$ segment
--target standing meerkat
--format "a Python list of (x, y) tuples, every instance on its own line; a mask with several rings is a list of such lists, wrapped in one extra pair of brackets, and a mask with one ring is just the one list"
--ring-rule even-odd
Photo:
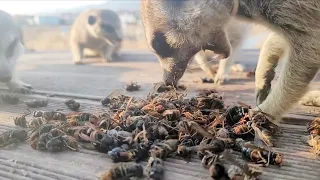
[(23, 83), (20, 79), (16, 70), (16, 63), (19, 57), (23, 55), (24, 51), (24, 47), (22, 43), (22, 32), (20, 28), (16, 25), (12, 16), (4, 11), (0, 10), (0, 40), (1, 38), (0, 45), (0, 82), (6, 83), (6, 84), (12, 91), (24, 93), (28, 92), (33, 89), (30, 85)]
[(83, 64), (84, 53), (84, 49), (86, 48), (98, 53), (102, 59), (103, 62), (112, 62), (113, 57), (117, 56), (120, 48), (123, 37), (123, 35), (120, 18), (116, 13), (110, 10), (97, 9), (93, 9), (80, 14), (77, 18), (71, 28), (70, 41), (71, 48), (73, 55), (73, 60), (75, 64)]
[(316, 0), (306, 0), (302, 1), (288, 0), (279, 0), (275, 1), (265, 0), (200, 0), (174, 1), (166, 0), (162, 1), (144, 0), (141, 4), (142, 16), (145, 28), (146, 36), (151, 49), (158, 57), (164, 69), (164, 80), (166, 84), (176, 84), (183, 74), (191, 57), (195, 55), (200, 49), (209, 49), (228, 58), (232, 49), (225, 29), (229, 21), (234, 17), (241, 18), (250, 22), (261, 24), (269, 28), (283, 38), (284, 42), (288, 45), (288, 58), (285, 63), (278, 80), (276, 84), (266, 98), (253, 112), (262, 111), (273, 117), (269, 120), (275, 124), (279, 124), (281, 117), (306, 93), (309, 84), (319, 70), (320, 64), (319, 56), (320, 48), (320, 1)]

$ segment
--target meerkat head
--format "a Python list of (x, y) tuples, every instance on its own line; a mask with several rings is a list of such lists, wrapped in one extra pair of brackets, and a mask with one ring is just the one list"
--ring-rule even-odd
[(110, 45), (114, 44), (114, 43), (122, 41), (123, 37), (120, 20), (116, 14), (112, 12), (112, 13), (105, 12), (100, 14), (96, 13), (91, 15), (89, 15), (87, 20), (88, 28), (92, 35), (98, 38), (104, 39)]
[(146, 0), (141, 2), (141, 13), (148, 43), (152, 52), (156, 54), (164, 71), (163, 78), (165, 83), (176, 85), (178, 81), (183, 75), (190, 60), (198, 51), (207, 49), (213, 51), (217, 54), (221, 54), (223, 58), (227, 58), (230, 54), (231, 50), (231, 46), (225, 30), (225, 27), (232, 15), (233, 0), (192, 0), (160, 1)]

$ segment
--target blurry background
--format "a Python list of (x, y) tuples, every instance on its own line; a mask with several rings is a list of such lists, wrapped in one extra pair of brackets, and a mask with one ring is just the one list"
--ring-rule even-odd
[[(69, 31), (72, 24), (76, 17), (82, 12), (93, 8), (110, 9), (116, 11), (119, 15), (123, 24), (125, 35), (125, 39), (123, 43), (123, 49), (131, 49), (147, 50), (148, 48), (146, 43), (141, 20), (140, 17), (139, 6), (140, 0), (107, 0), (103, 1), (1, 1), (0, 4), (1, 9), (12, 14), (19, 25), (22, 27), (24, 36), (24, 42), (27, 49), (38, 51), (47, 50), (69, 50)], [(245, 44), (244, 49), (253, 49), (260, 48), (268, 33), (265, 29), (259, 26), (255, 25), (251, 33), (250, 37)]]

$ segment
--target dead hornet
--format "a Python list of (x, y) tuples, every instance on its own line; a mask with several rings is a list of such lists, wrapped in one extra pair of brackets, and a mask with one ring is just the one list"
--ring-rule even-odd
[(77, 150), (79, 146), (77, 141), (74, 137), (67, 135), (63, 135), (62, 138), (65, 142), (67, 147), (72, 150), (76, 151)]
[(203, 152), (208, 151), (212, 152), (216, 154), (220, 154), (221, 153), (227, 148), (227, 143), (226, 145), (225, 141), (218, 139), (214, 139), (210, 144), (206, 145), (202, 145), (187, 147), (188, 146), (179, 145), (177, 151), (178, 154), (184, 157), (189, 158), (192, 153)]
[(2, 100), (7, 103), (10, 104), (14, 105), (18, 103), (19, 102), (19, 98), (14, 95), (6, 94), (2, 94), (1, 97)]
[(71, 126), (79, 126), (83, 125), (89, 121), (89, 122), (93, 122), (93, 119), (98, 119), (97, 117), (89, 113), (80, 113), (80, 114), (72, 116), (70, 119), (69, 117), (67, 123)]
[(34, 117), (42, 117), (44, 112), (45, 111), (34, 111), (33, 114)]
[(36, 118), (31, 118), (33, 119), (29, 120), (29, 127), (34, 128), (36, 128), (42, 125), (43, 125), (43, 121), (41, 117), (34, 117)]
[(133, 137), (132, 133), (125, 131), (118, 131), (114, 129), (112, 130), (107, 131), (107, 135), (108, 135), (114, 139), (115, 140), (121, 143), (126, 143), (131, 144), (133, 141)]
[(142, 87), (136, 82), (131, 82), (131, 83), (126, 85), (126, 91), (132, 92), (133, 91), (137, 91)]
[(113, 168), (108, 171), (103, 175), (102, 180), (113, 180), (128, 179), (132, 177), (136, 177), (140, 178), (143, 177), (143, 168), (141, 165), (134, 163), (123, 163)]
[(0, 135), (0, 148), (4, 147), (8, 145), (16, 142), (21, 141), (21, 142), (26, 140), (28, 135), (26, 131), (24, 130), (10, 130), (8, 131), (7, 131)]
[(108, 106), (112, 101), (112, 99), (108, 97), (105, 98), (101, 100), (101, 104), (104, 106)]
[[(67, 135), (60, 136), (59, 134), (59, 136), (55, 136), (46, 143), (46, 149), (51, 152), (59, 152), (66, 148), (68, 148), (74, 151), (76, 151), (78, 147), (77, 141), (72, 137)], [(51, 133), (52, 135), (52, 132)]]
[(228, 169), (227, 173), (229, 178), (229, 179), (233, 180), (237, 180), (254, 179), (259, 179), (256, 177), (262, 174), (262, 171), (257, 167), (252, 166), (248, 167), (247, 171), (250, 173), (246, 174), (240, 167), (235, 165), (231, 165)]
[(157, 139), (163, 140), (167, 138), (169, 134), (168, 130), (166, 128), (162, 123), (158, 122), (157, 123), (151, 126), (146, 129), (146, 135), (147, 139), (153, 141)]
[(125, 124), (126, 128), (128, 131), (137, 129), (141, 131), (143, 130), (143, 126), (144, 124), (147, 129), (151, 123), (151, 121), (152, 121), (150, 116), (146, 115), (142, 116), (131, 116), (125, 119)]
[(67, 135), (62, 131), (58, 129), (54, 128), (55, 129), (51, 129), (50, 132), (45, 133), (41, 134), (38, 140), (37, 139), (37, 144), (36, 149), (44, 151), (45, 150), (47, 150), (51, 152), (57, 152), (61, 151), (66, 147), (72, 150), (76, 151), (78, 146), (77, 142), (76, 141), (73, 137)]
[(181, 129), (188, 130), (192, 130), (188, 132), (192, 132), (190, 133), (195, 132), (196, 132), (203, 136), (204, 137), (210, 138), (211, 139), (215, 139), (215, 136), (214, 135), (210, 133), (205, 129), (197, 123), (193, 121), (190, 121), (184, 120), (180, 123), (179, 121), (179, 130), (183, 130)]
[(247, 142), (242, 139), (238, 138), (239, 139), (236, 139), (235, 147), (234, 149), (242, 153), (244, 157), (248, 158), (250, 161), (267, 166), (270, 164), (275, 165), (282, 165), (283, 161), (283, 155), (282, 153), (274, 152), (270, 150), (267, 150), (263, 148), (258, 147), (254, 145), (249, 142)]
[(219, 161), (219, 155), (217, 154), (215, 154), (209, 151), (206, 151), (204, 156), (202, 159), (202, 165), (205, 169), (209, 169), (210, 176), (214, 179), (220, 179), (223, 177), (227, 179), (229, 179), (227, 174), (226, 171), (225, 167)]
[(172, 121), (179, 120), (179, 119), (181, 116), (181, 114), (179, 110), (175, 109), (171, 110), (166, 110), (161, 114), (167, 119), (165, 120)]
[(238, 136), (246, 134), (251, 132), (252, 130), (253, 129), (249, 127), (248, 124), (239, 124), (237, 125), (232, 128), (232, 133), (233, 131), (234, 135)]
[(219, 157), (219, 155), (211, 152), (210, 151), (206, 151), (205, 150), (204, 155), (201, 161), (202, 166), (206, 169), (209, 169), (211, 165), (212, 165), (217, 162), (217, 161)]
[(27, 123), (26, 116), (29, 114), (24, 114), (26, 115), (22, 115), (18, 117), (15, 117), (14, 119), (14, 123), (15, 125), (20, 127), (27, 128)]
[(65, 121), (66, 119), (66, 115), (64, 113), (53, 111), (34, 111), (33, 115), (35, 116), (33, 117), (41, 117), (46, 121), (57, 120), (61, 121)]
[(48, 140), (45, 145), (46, 149), (51, 152), (59, 152), (63, 150), (65, 146), (65, 143), (61, 136), (57, 136), (59, 137), (54, 137)]
[(160, 93), (167, 92), (165, 91), (170, 91), (174, 89), (174, 87), (170, 86), (166, 86), (166, 85), (162, 83), (159, 83), (154, 86), (154, 91)]
[(232, 107), (228, 107), (226, 111), (226, 124), (229, 124), (227, 125), (232, 126), (237, 123), (245, 116), (246, 116), (246, 113), (247, 115), (249, 111), (248, 107), (238, 106), (230, 106)]
[(34, 140), (35, 140), (41, 135), (44, 133), (48, 133), (49, 132), (56, 127), (52, 124), (44, 124), (34, 129), (33, 130), (29, 138), (29, 140), (33, 141)]
[(209, 168), (210, 177), (212, 177), (214, 179), (222, 179), (223, 177), (227, 179), (229, 179), (228, 175), (226, 171), (226, 169), (223, 164), (217, 162), (217, 163), (212, 164)]
[(133, 150), (129, 150), (129, 146), (126, 144), (124, 144), (120, 147), (116, 147), (112, 149), (112, 150), (108, 152), (108, 156), (116, 163), (117, 162), (127, 162), (132, 161), (135, 157), (135, 151)]
[[(51, 133), (51, 129), (49, 132), (43, 133), (42, 133), (36, 141), (36, 148), (37, 150), (41, 150), (42, 151), (47, 150), (47, 143), (54, 138), (53, 134)], [(56, 141), (55, 140), (50, 143), (52, 144)]]
[(80, 103), (76, 102), (74, 99), (70, 99), (66, 101), (65, 104), (68, 108), (74, 111), (78, 111), (80, 107)]
[(231, 131), (233, 136), (240, 138), (251, 139), (253, 139), (255, 134), (253, 131), (253, 128), (251, 126), (252, 123), (251, 122), (246, 120), (249, 116), (247, 113), (239, 122), (232, 126), (232, 127)]
[(216, 137), (219, 138), (221, 138), (226, 139), (230, 137), (230, 133), (228, 129), (226, 128), (220, 127), (222, 128), (218, 128), (220, 129), (216, 132)]
[(91, 116), (94, 116), (90, 113), (80, 113), (77, 117), (78, 122), (82, 122), (87, 121), (85, 122), (89, 121)]
[(169, 139), (155, 144), (151, 146), (150, 152), (151, 156), (157, 157), (163, 159), (168, 158), (170, 154), (175, 153), (178, 147), (179, 141), (176, 139)]
[(189, 146), (187, 147), (191, 146), (195, 146), (197, 143), (198, 142), (194, 142), (193, 137), (189, 134), (183, 133), (179, 133), (179, 139), (180, 145), (185, 146)]
[(201, 78), (202, 83), (214, 83), (214, 80), (213, 79), (205, 78)]
[(310, 135), (302, 137), (302, 141), (312, 147), (312, 151), (314, 154), (319, 156), (320, 154), (320, 136), (316, 135)]
[(148, 161), (147, 168), (147, 172), (149, 179), (154, 180), (162, 180), (164, 175), (164, 166), (163, 161), (159, 158), (154, 157), (150, 157)]
[(222, 99), (222, 97), (220, 97), (215, 94), (213, 96), (213, 93), (210, 97), (210, 95), (205, 97), (199, 97), (197, 98), (198, 102), (198, 105), (197, 105), (201, 110), (208, 109), (223, 109), (224, 107), (224, 103)]
[(311, 122), (307, 124), (307, 129), (310, 134), (316, 136), (316, 135), (320, 135), (320, 117), (319, 117), (315, 119)]
[(204, 154), (206, 150), (205, 148), (212, 146), (211, 147), (212, 152), (218, 154), (223, 152), (224, 150), (233, 146), (234, 142), (230, 139), (214, 139), (206, 138), (206, 137), (202, 139), (199, 146), (196, 146), (198, 150), (197, 153), (199, 157), (199, 158), (203, 158)]
[(106, 134), (103, 134), (102, 138), (99, 138), (98, 142), (93, 142), (93, 144), (96, 149), (97, 150), (101, 152), (107, 152), (113, 149), (114, 148), (119, 146), (123, 144), (130, 144), (133, 142), (133, 138), (131, 133), (126, 131), (118, 131), (114, 129), (110, 130), (108, 130)]
[(48, 99), (44, 100), (40, 100), (32, 99), (34, 100), (25, 101), (26, 105), (31, 108), (33, 108), (46, 107), (48, 104)]

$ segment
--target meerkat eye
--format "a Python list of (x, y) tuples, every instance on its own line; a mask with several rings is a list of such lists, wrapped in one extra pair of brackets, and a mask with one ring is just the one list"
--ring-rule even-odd
[(88, 24), (91, 25), (95, 24), (97, 20), (98, 19), (94, 16), (89, 16), (88, 19)]
[(103, 30), (109, 33), (113, 33), (115, 31), (113, 27), (107, 24), (102, 24), (102, 26), (101, 26)]
[(14, 51), (17, 43), (18, 42), (18, 38), (15, 38), (10, 44), (7, 48), (5, 52), (5, 54), (6, 58), (10, 58), (14, 55)]

